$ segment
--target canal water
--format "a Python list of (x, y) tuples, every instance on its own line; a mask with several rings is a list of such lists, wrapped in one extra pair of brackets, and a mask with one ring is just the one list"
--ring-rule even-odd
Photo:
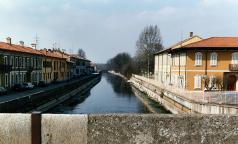
[(53, 113), (74, 114), (78, 114), (105, 113), (149, 113), (153, 112), (162, 113), (169, 113), (162, 106), (143, 96), (143, 94), (135, 96), (135, 89), (130, 86), (130, 84), (120, 77), (105, 72), (102, 76), (101, 81), (94, 87), (89, 91), (83, 94), (79, 94), (70, 99), (47, 112), (48, 113)]

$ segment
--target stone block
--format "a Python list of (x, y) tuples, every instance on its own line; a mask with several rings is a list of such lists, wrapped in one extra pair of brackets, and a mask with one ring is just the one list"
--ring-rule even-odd
[(88, 122), (87, 115), (59, 115), (49, 114), (46, 114), (42, 115), (42, 144), (86, 144), (87, 142), (87, 124)]

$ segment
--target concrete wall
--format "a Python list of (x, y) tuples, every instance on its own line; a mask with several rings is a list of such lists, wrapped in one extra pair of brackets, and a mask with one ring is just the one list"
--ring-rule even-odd
[[(171, 144), (182, 143), (188, 144), (195, 143), (237, 143), (238, 139), (238, 115), (168, 115), (158, 114), (159, 115), (150, 114), (145, 115), (133, 114), (97, 115), (58, 115), (44, 114), (42, 117), (42, 144), (78, 144), (76, 143), (84, 144), (88, 143), (89, 144), (144, 144), (167, 143)], [(31, 121), (29, 114), (0, 114), (0, 144), (10, 143), (11, 144), (31, 144)]]
[[(236, 105), (228, 105), (215, 103), (211, 103), (205, 102), (207, 103), (202, 102), (198, 102), (181, 96), (168, 90), (162, 89), (152, 82), (146, 80), (146, 78), (142, 79), (141, 77), (134, 75), (130, 80), (131, 84), (136, 88), (142, 92), (146, 93), (150, 98), (161, 104), (167, 109), (174, 114), (192, 113), (211, 114), (238, 114), (238, 106)], [(160, 95), (162, 94), (163, 96)]]

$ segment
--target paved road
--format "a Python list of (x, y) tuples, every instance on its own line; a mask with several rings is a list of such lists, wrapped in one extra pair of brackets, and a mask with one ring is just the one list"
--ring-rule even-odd
[(48, 90), (55, 89), (58, 87), (62, 87), (62, 86), (70, 84), (75, 82), (76, 81), (82, 80), (91, 76), (84, 76), (86, 77), (76, 78), (78, 79), (73, 79), (67, 82), (66, 80), (66, 82), (62, 82), (57, 84), (51, 84), (47, 87), (41, 87), (43, 88), (39, 87), (35, 88), (34, 89), (21, 92), (11, 92), (7, 95), (4, 95), (0, 96), (0, 103), (2, 103), (16, 99), (24, 97), (33, 95), (34, 94), (40, 93)]

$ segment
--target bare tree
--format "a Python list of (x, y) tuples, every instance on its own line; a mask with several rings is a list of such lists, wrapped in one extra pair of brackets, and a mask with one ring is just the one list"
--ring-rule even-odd
[(118, 54), (109, 60), (108, 59), (107, 65), (107, 69), (110, 70), (114, 70), (116, 72), (120, 73), (125, 76), (129, 78), (133, 72), (133, 61), (131, 57), (128, 53), (120, 53)]
[(153, 72), (154, 70), (154, 54), (159, 51), (163, 49), (162, 40), (160, 33), (160, 31), (157, 25), (154, 26), (152, 25), (145, 27), (143, 31), (141, 32), (137, 41), (136, 44), (137, 49), (135, 59), (137, 72), (142, 70), (145, 71)]
[(81, 58), (86, 58), (86, 54), (84, 50), (83, 49), (79, 49), (78, 52), (78, 56), (83, 57)]
[(214, 89), (219, 90), (223, 90), (223, 80), (221, 78), (217, 77), (209, 78), (208, 76), (204, 76), (203, 78), (205, 90), (206, 88), (207, 91), (216, 90)]

